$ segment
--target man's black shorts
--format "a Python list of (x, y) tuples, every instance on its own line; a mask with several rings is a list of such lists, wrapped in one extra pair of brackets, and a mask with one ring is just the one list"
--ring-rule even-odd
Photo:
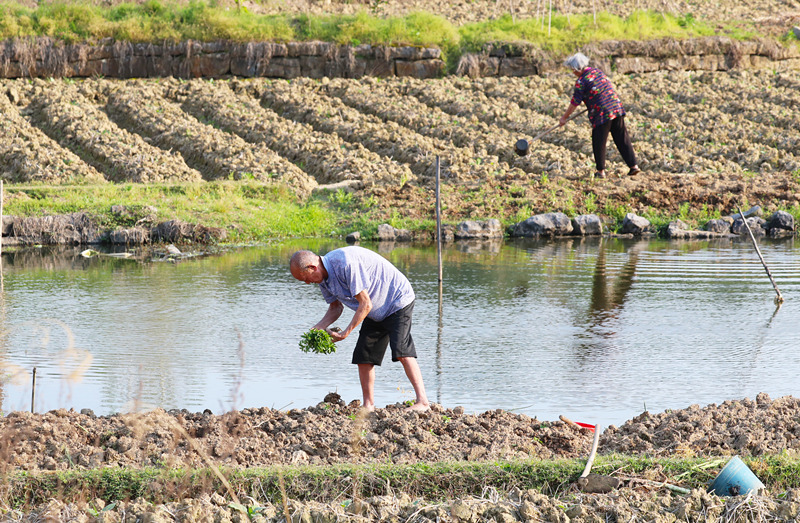
[(374, 321), (369, 318), (365, 318), (362, 324), (352, 360), (352, 364), (371, 364), (380, 366), (385, 354), (387, 345), (391, 345), (392, 359), (395, 362), (404, 357), (417, 357), (414, 342), (411, 335), (412, 317), (414, 302), (381, 321)]

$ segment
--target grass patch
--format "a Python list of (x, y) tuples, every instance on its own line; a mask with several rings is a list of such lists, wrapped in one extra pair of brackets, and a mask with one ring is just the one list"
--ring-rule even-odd
[(302, 15), (295, 19), (296, 35), (300, 40), (314, 40), (331, 41), (341, 44), (358, 45), (364, 43), (393, 45), (434, 46), (444, 49), (451, 49), (459, 44), (460, 37), (456, 28), (444, 18), (423, 12), (412, 13), (403, 17), (379, 18), (363, 11), (355, 15), (336, 15), (320, 16)]
[(468, 25), (461, 28), (462, 46), (466, 49), (474, 51), (491, 42), (512, 42), (519, 41), (530, 42), (543, 49), (563, 53), (570, 53), (577, 46), (584, 45), (592, 41), (607, 40), (645, 40), (667, 37), (684, 38), (713, 35), (718, 31), (708, 24), (689, 17), (678, 18), (672, 15), (659, 13), (652, 11), (635, 11), (630, 16), (623, 18), (604, 12), (597, 15), (585, 14), (569, 16), (555, 15), (550, 19), (535, 18), (518, 20), (507, 14), (497, 19)]
[(296, 38), (292, 18), (284, 15), (253, 15), (244, 10), (225, 10), (208, 3), (193, 1), (187, 4), (163, 3), (158, 0), (149, 0), (141, 4), (124, 3), (111, 7), (65, 2), (43, 3), (33, 10), (14, 3), (0, 3), (0, 38), (4, 39), (37, 36), (50, 36), (70, 43), (109, 37), (122, 41), (141, 42), (177, 41), (190, 39), (204, 41), (218, 40), (249, 41), (288, 41)]
[(666, 37), (684, 38), (717, 34), (723, 34), (740, 39), (752, 38), (755, 34), (740, 22), (713, 26), (688, 14), (681, 16), (651, 11), (635, 11), (625, 19), (608, 13), (565, 15), (525, 19), (516, 19), (507, 14), (497, 19), (457, 27), (443, 17), (425, 12), (416, 12), (396, 17), (379, 17), (365, 9), (354, 15), (263, 15), (250, 13), (246, 8), (227, 9), (210, 2), (195, 0), (185, 3), (148, 0), (142, 3), (125, 3), (109, 6), (72, 2), (43, 3), (33, 9), (14, 2), (0, 2), (0, 39), (48, 36), (68, 42), (88, 41), (106, 37), (138, 43), (190, 40), (206, 41), (227, 40), (239, 42), (262, 41), (282, 42), (318, 40), (347, 44), (432, 46), (442, 49), (449, 63), (461, 52), (480, 49), (487, 42), (529, 42), (541, 48), (558, 52), (571, 52), (576, 47), (597, 39), (642, 40)]
[(338, 211), (317, 200), (300, 203), (284, 188), (252, 182), (217, 181), (199, 184), (132, 184), (85, 186), (25, 186), (5, 185), (8, 198), (3, 211), (5, 215), (28, 216), (66, 214), (83, 211), (99, 216), (104, 224), (117, 224), (111, 212), (111, 205), (121, 205), (134, 208), (156, 207), (156, 220), (163, 221), (174, 219), (211, 226), (228, 228), (231, 242), (263, 241), (274, 238), (329, 236), (338, 232)]
[[(341, 501), (342, 492), (362, 498), (401, 492), (430, 501), (482, 496), (488, 486), (504, 493), (516, 487), (523, 490), (532, 488), (551, 496), (568, 496), (569, 487), (577, 480), (586, 463), (580, 459), (559, 459), (498, 462), (444, 462), (401, 465), (386, 464), (368, 465), (345, 464), (325, 466), (281, 466), (241, 469), (220, 469), (235, 492), (249, 493), (260, 502), (281, 503), (284, 495), (293, 500), (326, 502)], [(225, 491), (219, 479), (210, 469), (150, 469), (107, 468), (103, 469), (35, 473), (21, 472), (6, 475), (1, 502), (15, 509), (29, 508), (56, 498), (66, 503), (99, 497), (107, 503), (141, 497), (152, 503), (163, 503), (186, 497), (198, 497), (202, 494)], [(598, 474), (613, 475), (625, 480), (666, 483), (692, 489), (704, 489), (728, 461), (725, 457), (661, 458), (611, 455), (598, 457), (592, 470)], [(754, 458), (745, 458), (745, 462), (773, 494), (800, 486), (800, 460), (783, 455)]]
[(362, 43), (393, 45), (432, 46), (449, 49), (458, 45), (460, 37), (456, 28), (444, 18), (427, 13), (417, 12), (401, 17), (380, 18), (363, 11), (355, 15), (255, 15), (244, 9), (225, 9), (206, 2), (194, 1), (184, 4), (148, 0), (143, 3), (124, 3), (110, 7), (68, 2), (44, 3), (34, 9), (12, 2), (0, 2), (0, 39), (18, 38), (36, 36), (50, 36), (70, 43), (109, 37), (122, 41), (141, 42), (181, 41), (189, 39), (203, 41), (230, 40), (239, 42), (262, 41), (282, 42), (319, 40), (354, 45)]

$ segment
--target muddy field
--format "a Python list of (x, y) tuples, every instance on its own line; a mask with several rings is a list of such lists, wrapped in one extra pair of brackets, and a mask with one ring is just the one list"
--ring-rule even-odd
[(712, 73), (672, 72), (613, 77), (629, 113), (626, 119), (643, 174), (631, 178), (612, 144), (609, 150), (609, 179), (593, 181), (589, 123), (584, 116), (532, 143), (530, 156), (515, 156), (512, 144), (554, 125), (567, 104), (574, 78), (567, 73), (547, 77), (470, 79), (456, 76), (435, 80), (385, 79), (179, 81), (174, 79), (117, 81), (109, 80), (8, 80), (0, 83), (0, 105), (5, 116), (0, 124), (0, 173), (6, 181), (59, 183), (152, 182), (252, 179), (289, 185), (301, 199), (323, 186), (355, 191), (357, 200), (369, 203), (377, 213), (415, 218), (431, 217), (436, 155), (441, 158), (445, 220), (488, 217), (509, 220), (545, 211), (612, 213), (623, 208), (635, 212), (733, 211), (737, 205), (759, 204), (767, 210), (792, 207), (800, 201), (800, 125), (792, 108), (800, 105), (800, 83), (795, 74), (764, 71), (737, 71)]
[[(285, 464), (329, 465), (342, 463), (493, 462), (534, 459), (586, 458), (591, 448), (593, 433), (558, 420), (548, 421), (503, 411), (468, 413), (462, 408), (437, 405), (428, 413), (408, 413), (402, 405), (391, 405), (365, 415), (356, 400), (348, 404), (334, 392), (316, 406), (286, 411), (264, 408), (222, 414), (164, 411), (96, 417), (92, 413), (61, 410), (40, 414), (14, 412), (0, 420), (6, 471), (43, 471), (115, 467), (219, 467), (243, 468)], [(450, 500), (411, 499), (400, 485), (388, 485), (390, 494), (360, 500), (357, 508), (349, 495), (331, 493), (331, 499), (289, 502), (286, 508), (295, 520), (313, 521), (430, 521), (792, 521), (800, 508), (800, 491), (776, 492), (749, 498), (720, 498), (698, 489), (681, 495), (657, 485), (667, 478), (660, 469), (633, 475), (623, 467), (601, 473), (619, 479), (619, 488), (605, 494), (581, 492), (573, 477), (566, 477), (557, 492), (538, 492), (517, 484), (507, 492), (487, 491), (482, 497)], [(608, 427), (601, 434), (598, 453), (649, 456), (702, 456), (713, 462), (707, 474), (712, 480), (730, 456), (756, 457), (781, 453), (796, 458), (800, 449), (800, 399), (789, 397), (772, 399), (764, 393), (757, 397), (660, 413), (644, 413), (618, 427)], [(104, 521), (135, 520), (159, 521), (242, 520), (223, 493), (161, 505), (121, 500), (105, 514)], [(69, 503), (54, 500), (26, 517), (75, 517), (103, 507), (103, 501), (94, 500)], [(284, 507), (253, 498), (246, 503), (263, 508), (262, 516), (274, 522), (285, 518)]]

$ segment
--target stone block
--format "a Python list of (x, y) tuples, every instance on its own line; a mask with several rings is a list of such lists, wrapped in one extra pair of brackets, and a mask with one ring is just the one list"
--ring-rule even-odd
[(326, 67), (329, 61), (328, 57), (316, 55), (311, 55), (307, 56), (300, 56), (298, 60), (300, 71), (300, 76), (312, 78), (322, 78), (325, 74)]
[(443, 61), (436, 59), (421, 60), (410, 62), (399, 60), (395, 62), (395, 72), (398, 77), (411, 77), (419, 79), (437, 78), (442, 76), (445, 70), (445, 66)]
[(730, 223), (728, 220), (718, 219), (711, 219), (706, 224), (706, 230), (712, 232), (720, 234), (730, 234)]
[(498, 71), (498, 76), (506, 76), (513, 77), (537, 75), (539, 70), (538, 65), (529, 58), (525, 57), (511, 57), (507, 58), (502, 58), (500, 61)]
[(537, 215), (516, 224), (511, 227), (511, 236), (520, 237), (561, 236), (570, 234), (573, 230), (571, 221), (564, 213), (557, 212)]
[(633, 213), (628, 213), (623, 220), (622, 229), (622, 234), (629, 234), (640, 235), (646, 232), (648, 232), (651, 224), (648, 220)]
[(230, 74), (231, 64), (230, 54), (227, 52), (219, 52), (221, 53), (205, 54), (195, 58), (195, 65), (194, 70), (200, 74), (194, 76), (216, 78)]
[(652, 58), (635, 56), (633, 57), (615, 57), (613, 60), (613, 67), (617, 74), (642, 73), (658, 71), (661, 67), (660, 61)]
[(602, 222), (598, 215), (592, 214), (580, 215), (572, 219), (573, 234), (581, 235), (600, 235), (603, 231)]
[(378, 226), (377, 235), (379, 241), (387, 241), (391, 242), (398, 241), (411, 241), (412, 237), (410, 231), (403, 229), (398, 229), (388, 224), (382, 224)]
[(779, 210), (774, 213), (770, 218), (767, 224), (767, 228), (770, 230), (777, 230), (794, 231), (795, 227), (795, 221), (793, 216), (789, 213), (785, 211)]
[(467, 220), (458, 224), (455, 230), (454, 235), (456, 239), (478, 239), (503, 238), (503, 232), (501, 223), (496, 218), (484, 221)]
[(384, 78), (394, 76), (395, 74), (394, 62), (380, 58), (365, 60), (365, 74), (369, 76), (382, 77)]
[(327, 56), (332, 53), (332, 49), (335, 44), (318, 41), (312, 41), (308, 42), (291, 42), (286, 44), (288, 55), (286, 55), (292, 57), (315, 56)]
[(134, 244), (138, 245), (148, 243), (150, 240), (150, 230), (140, 227), (133, 227), (135, 228), (123, 229), (119, 229), (109, 232), (108, 239), (111, 244), (120, 244), (125, 245), (130, 244)]
[[(279, 57), (261, 62), (255, 70), (252, 76), (272, 78), (295, 78), (301, 76), (301, 69), (299, 59), (287, 57)], [(232, 64), (232, 73), (234, 69)]]

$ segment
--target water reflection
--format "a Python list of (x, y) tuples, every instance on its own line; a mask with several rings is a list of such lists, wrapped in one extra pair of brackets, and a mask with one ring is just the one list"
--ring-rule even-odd
[[(408, 276), (416, 292), (415, 335), (424, 379), (436, 387), (436, 401), (450, 407), (462, 404), (468, 411), (515, 409), (543, 419), (557, 419), (561, 413), (581, 422), (619, 423), (641, 412), (645, 404), (654, 411), (753, 395), (762, 391), (775, 395), (798, 394), (795, 376), (800, 369), (800, 358), (793, 352), (800, 339), (794, 320), (800, 312), (800, 258), (794, 240), (762, 242), (761, 249), (787, 301), (779, 313), (772, 304), (773, 291), (750, 244), (733, 242), (632, 241), (609, 238), (572, 238), (553, 241), (459, 242), (444, 247), (443, 282), (439, 284), (435, 245), (362, 244), (380, 252)], [(6, 372), (12, 364), (29, 373), (34, 364), (39, 370), (38, 411), (70, 406), (108, 413), (148, 405), (220, 412), (236, 406), (307, 407), (334, 390), (348, 400), (361, 397), (355, 369), (349, 364), (353, 342), (329, 356), (303, 354), (297, 348), (299, 337), (323, 311), (316, 286), (296, 286), (287, 269), (289, 255), (300, 247), (323, 254), (345, 243), (332, 240), (281, 243), (188, 260), (174, 264), (80, 257), (80, 249), (44, 249), (2, 254), (5, 283), (0, 302), (3, 326), (0, 349)], [(378, 405), (410, 399), (402, 372), (384, 364), (375, 386)], [(29, 410), (30, 383), (14, 383), (2, 381), (2, 410)], [(83, 348), (94, 357), (79, 381), (64, 385), (85, 360), (59, 356), (68, 346)], [(50, 319), (69, 327), (70, 336)], [(49, 325), (47, 337), (37, 326)]]
[[(633, 283), (639, 252), (645, 246), (647, 242), (638, 242), (627, 249), (627, 259), (624, 263), (622, 268), (616, 276), (610, 273), (606, 263), (608, 247), (608, 242), (601, 241), (598, 251), (594, 271), (589, 313), (590, 321), (590, 329), (607, 325), (617, 316)], [(605, 336), (614, 333), (606, 332), (600, 334)]]

